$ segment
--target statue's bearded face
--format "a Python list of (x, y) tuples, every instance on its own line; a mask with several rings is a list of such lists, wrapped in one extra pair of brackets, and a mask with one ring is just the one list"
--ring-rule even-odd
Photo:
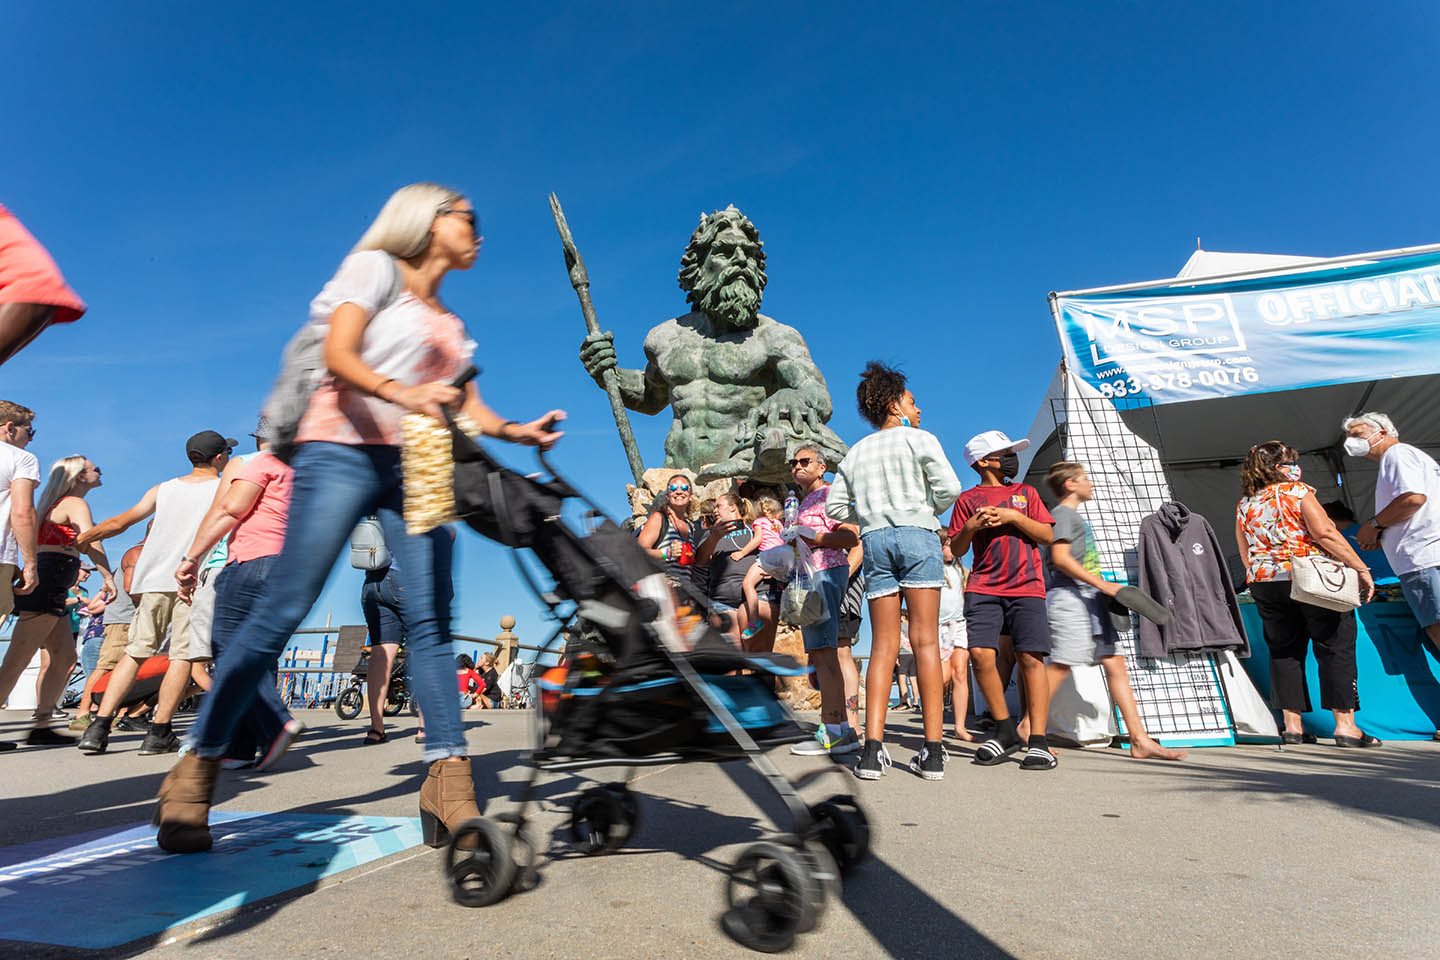
[(681, 263), (680, 286), (689, 292), (689, 301), (706, 314), (719, 327), (739, 330), (752, 328), (755, 324), (766, 283), (765, 256), (755, 228), (737, 209), (731, 208), (703, 218)]
[(737, 329), (747, 329), (755, 325), (766, 277), (758, 257), (760, 249), (758, 244), (748, 240), (741, 231), (732, 228), (719, 234), (711, 245), (699, 272), (694, 292), (696, 305), (720, 325)]

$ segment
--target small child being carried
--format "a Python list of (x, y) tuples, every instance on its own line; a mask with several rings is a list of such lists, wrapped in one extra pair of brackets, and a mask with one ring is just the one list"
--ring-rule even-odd
[[(754, 501), (761, 516), (744, 518), (752, 522), (753, 536), (743, 548), (731, 554), (731, 560), (738, 561), (748, 555), (782, 545), (783, 513), (780, 501), (767, 493)], [(747, 639), (764, 629), (764, 623), (759, 611), (758, 585), (767, 576), (758, 561), (746, 572), (742, 585), (745, 608), (746, 625), (741, 636)]]

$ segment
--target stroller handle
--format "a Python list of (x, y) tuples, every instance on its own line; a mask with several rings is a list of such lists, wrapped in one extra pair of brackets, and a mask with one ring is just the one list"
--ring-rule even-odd
[(477, 377), (481, 372), (480, 368), (473, 364), (466, 367), (455, 379), (451, 381), (451, 386), (460, 389), (466, 386), (469, 382)]

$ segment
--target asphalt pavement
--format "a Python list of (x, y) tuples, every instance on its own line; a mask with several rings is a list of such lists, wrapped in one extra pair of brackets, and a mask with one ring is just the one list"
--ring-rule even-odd
[[(899, 712), (890, 723), (894, 768), (881, 781), (862, 784), (843, 772), (806, 786), (807, 796), (853, 791), (870, 814), (874, 851), (790, 954), (796, 957), (998, 958), (1435, 957), (1440, 929), (1440, 831), (1440, 743), (1388, 744), (1379, 750), (1254, 746), (1197, 750), (1179, 764), (1133, 760), (1117, 749), (1062, 750), (1057, 771), (1023, 773), (1015, 763), (986, 769), (969, 764), (973, 745), (951, 742), (946, 780), (926, 783), (904, 769), (919, 744), (919, 715)], [(640, 825), (628, 849), (590, 858), (573, 849), (568, 830), (568, 803), (585, 783), (574, 775), (545, 777), (530, 822), (541, 847), (537, 886), (488, 908), (465, 908), (452, 903), (441, 875), (442, 852), (417, 845), (286, 892), (99, 953), (0, 940), (2, 956), (319, 957), (736, 957), (748, 955), (719, 929), (726, 869), (744, 846), (772, 835), (784, 809), (759, 776), (742, 764), (695, 764), (639, 770)], [(364, 719), (346, 723), (327, 711), (305, 711), (308, 731), (274, 771), (223, 773), (216, 809), (413, 818), (423, 767), (411, 717), (400, 718), (388, 744), (363, 746)], [(108, 755), (90, 757), (68, 748), (24, 748), (0, 755), (0, 847), (146, 823), (156, 788), (174, 756), (138, 757), (139, 735), (116, 735)], [(530, 724), (524, 713), (467, 714), (478, 794), (487, 816), (514, 809), (523, 779)], [(55, 907), (79, 922), (106, 923), (88, 912), (85, 890), (57, 889)], [(781, 751), (772, 756), (793, 777), (822, 765)], [(22, 714), (0, 712), (0, 740), (23, 734)], [(5, 884), (0, 880), (0, 938), (7, 927)], [(134, 910), (150, 909), (145, 889), (132, 889)], [(101, 882), (126, 884), (123, 869)], [(174, 871), (194, 858), (174, 857)]]

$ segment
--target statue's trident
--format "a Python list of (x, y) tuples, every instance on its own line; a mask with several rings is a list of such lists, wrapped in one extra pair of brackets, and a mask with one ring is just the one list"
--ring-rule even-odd
[[(549, 202), (561, 238), (570, 281), (577, 294), (588, 331), (592, 334), (600, 332), (589, 290), (590, 283), (585, 265), (576, 246), (557, 197), (551, 192)], [(644, 465), (637, 447), (620, 392), (616, 370), (612, 368), (602, 372), (602, 384), (609, 398), (613, 416), (637, 487), (643, 486)]]

